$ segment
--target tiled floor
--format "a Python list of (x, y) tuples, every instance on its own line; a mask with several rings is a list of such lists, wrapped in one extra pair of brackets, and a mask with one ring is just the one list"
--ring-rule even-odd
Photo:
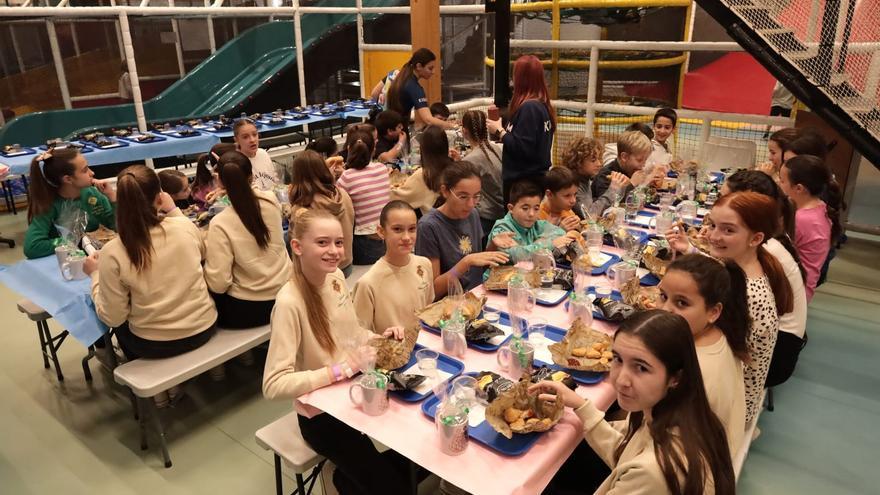
[[(187, 385), (188, 397), (167, 414), (173, 469), (164, 469), (157, 451), (139, 451), (137, 428), (127, 398), (108, 384), (112, 381), (94, 365), (95, 386), (87, 387), (78, 364), (86, 351), (75, 342), (66, 342), (60, 354), (67, 381), (60, 386), (51, 371), (42, 369), (34, 325), (14, 309), (17, 296), (0, 285), (0, 318), (4, 340), (0, 379), (0, 492), (7, 494), (238, 494), (275, 493), (271, 456), (254, 444), (254, 431), (290, 410), (290, 403), (265, 401), (260, 394), (261, 369), (230, 364), (225, 382), (214, 383), (204, 376)], [(880, 482), (880, 472), (874, 465), (880, 442), (875, 430), (880, 416), (880, 329), (876, 316), (880, 299), (880, 270), (875, 263), (878, 244), (853, 238), (832, 266), (831, 280), (819, 289), (810, 311), (809, 342), (794, 378), (776, 391), (776, 411), (761, 415), (761, 437), (754, 443), (738, 487), (743, 494), (849, 494), (876, 493)], [(22, 242), (25, 215), (0, 215), (0, 232)], [(12, 250), (0, 245), (0, 263), (13, 263), (21, 258), (21, 247)], [(422, 486), (422, 493), (434, 493), (435, 488)]]

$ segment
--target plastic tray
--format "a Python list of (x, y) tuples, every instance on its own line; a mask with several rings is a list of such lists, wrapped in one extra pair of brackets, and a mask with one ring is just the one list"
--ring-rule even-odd
[[(501, 343), (497, 344), (473, 342), (467, 342), (467, 347), (484, 352), (492, 352), (496, 351), (508, 341), (512, 334), (506, 337)], [(510, 326), (510, 322), (509, 315), (504, 312), (499, 312), (500, 316), (499, 323), (503, 325)], [(420, 322), (422, 328), (432, 333), (439, 335), (441, 334), (440, 329), (426, 325), (424, 322)]]
[[(439, 353), (437, 368), (453, 375), (447, 380), (451, 380), (461, 374), (464, 369), (464, 364), (458, 360), (441, 353)], [(418, 402), (433, 394), (429, 392), (422, 394), (409, 390), (404, 391), (396, 391), (390, 392), (392, 396), (406, 402)], [(416, 344), (408, 362), (397, 370), (402, 372), (416, 364), (416, 351), (426, 348), (420, 344)]]
[(84, 141), (80, 140), (76, 142), (94, 149), (104, 150), (125, 147), (129, 146), (129, 143), (121, 140), (118, 138), (112, 137), (114, 138), (109, 138), (114, 144), (107, 146), (98, 146), (94, 142), (88, 141)]
[[(485, 420), (476, 426), (469, 426), (468, 431), (469, 436), (472, 440), (485, 446), (490, 449), (507, 456), (519, 456), (528, 451), (538, 440), (542, 433), (514, 434), (512, 438), (508, 439), (493, 429), (489, 423)], [(421, 408), (424, 415), (434, 421), (436, 410), (439, 404), (439, 399), (433, 393), (422, 403)], [(467, 373), (467, 375), (476, 377), (477, 373)]]
[(201, 135), (201, 131), (197, 131), (193, 134), (186, 135), (182, 135), (179, 131), (175, 130), (170, 132), (162, 132), (161, 134), (164, 136), (169, 136), (174, 138), (181, 139), (196, 137)]
[[(641, 216), (650, 218), (656, 216), (656, 212), (648, 210), (639, 210), (637, 217)], [(649, 225), (647, 221), (643, 222), (639, 221), (627, 221), (628, 224), (636, 226), (645, 228), (649, 228)]]
[(137, 133), (124, 137), (120, 137), (120, 139), (136, 144), (148, 144), (160, 142), (168, 139), (158, 133), (152, 133), (153, 139), (146, 141), (139, 141), (134, 138), (138, 137), (141, 134)]
[(19, 151), (8, 153), (0, 151), (0, 156), (7, 157), (12, 158), (10, 157), (15, 157), (33, 154), (36, 154), (36, 151), (34, 149), (26, 147), (22, 147)]
[[(78, 151), (81, 153), (89, 153), (95, 150), (91, 147), (78, 142), (67, 143), (70, 144), (77, 144)], [(38, 149), (45, 151), (49, 149), (47, 145), (41, 145)], [(62, 145), (61, 149), (68, 146)]]
[[(550, 289), (559, 294), (558, 298), (552, 299), (548, 299), (536, 297), (536, 304), (543, 306), (549, 307), (553, 307), (558, 305), (567, 299), (570, 291), (564, 291), (561, 289)], [(547, 290), (545, 289), (538, 289), (535, 291), (539, 294), (541, 290)]]
[[(549, 368), (555, 370), (562, 370), (570, 374), (576, 382), (586, 385), (592, 385), (600, 382), (605, 379), (606, 372), (594, 372), (571, 370), (551, 362), (550, 363), (535, 359), (534, 363), (535, 367), (545, 365)], [(562, 340), (567, 332), (567, 330), (557, 327), (547, 325), (545, 333), (545, 338), (554, 342), (558, 342)]]
[(648, 274), (640, 278), (640, 285), (647, 286), (655, 286), (659, 284), (660, 280), (655, 274), (649, 272)]

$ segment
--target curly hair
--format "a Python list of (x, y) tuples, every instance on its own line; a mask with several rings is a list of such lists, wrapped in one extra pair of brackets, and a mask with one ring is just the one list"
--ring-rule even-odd
[(596, 139), (588, 137), (579, 137), (570, 143), (563, 153), (562, 158), (562, 164), (577, 174), (579, 167), (587, 160), (601, 160), (603, 151), (602, 143)]

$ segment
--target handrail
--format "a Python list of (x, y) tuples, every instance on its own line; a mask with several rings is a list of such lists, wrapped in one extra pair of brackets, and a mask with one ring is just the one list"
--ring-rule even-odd
[[(686, 55), (677, 55), (679, 56), (654, 59), (634, 60), (600, 60), (598, 64), (599, 68), (604, 69), (633, 69), (658, 68), (674, 66), (682, 64), (686, 59)], [(544, 67), (551, 67), (555, 66), (561, 69), (584, 69), (589, 68), (590, 62), (589, 58), (579, 60), (579, 59), (560, 58), (555, 62), (551, 59), (544, 59), (540, 60)], [(485, 64), (489, 67), (495, 67), (495, 60), (490, 57), (485, 57)]]

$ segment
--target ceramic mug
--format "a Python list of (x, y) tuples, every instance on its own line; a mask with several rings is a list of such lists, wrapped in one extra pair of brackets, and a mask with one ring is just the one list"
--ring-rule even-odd
[(517, 380), (522, 377), (523, 373), (530, 373), (533, 367), (535, 349), (531, 343), (518, 339), (513, 339), (500, 348), (496, 356), (497, 360), (503, 371), (507, 372), (513, 379)]
[(627, 282), (636, 277), (637, 267), (635, 264), (626, 262), (619, 262), (609, 267), (606, 273), (609, 278), (617, 289), (620, 290)]
[(61, 266), (61, 272), (64, 279), (68, 281), (83, 279), (87, 277), (83, 269), (86, 258), (85, 254), (78, 252), (68, 254)]
[(350, 400), (367, 414), (373, 416), (378, 416), (384, 413), (388, 407), (388, 402), (387, 387), (384, 380), (368, 373), (358, 378), (350, 387), (349, 392)]

